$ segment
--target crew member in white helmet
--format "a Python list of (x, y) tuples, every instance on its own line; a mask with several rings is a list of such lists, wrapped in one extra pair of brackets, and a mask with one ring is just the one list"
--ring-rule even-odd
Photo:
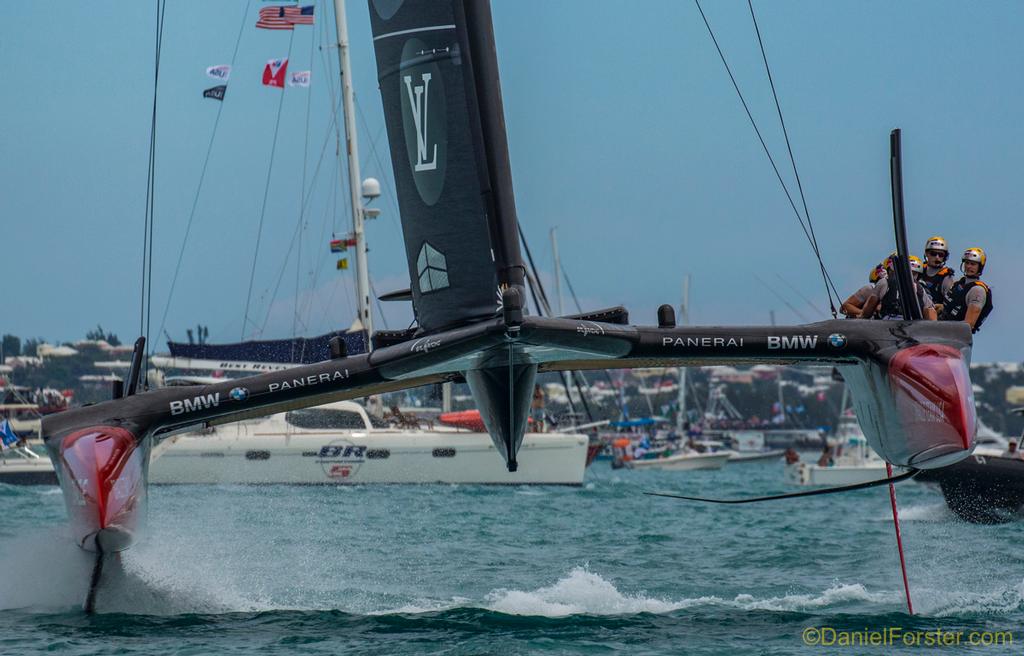
[(949, 251), (946, 240), (940, 236), (933, 236), (927, 240), (924, 248), (925, 260), (925, 270), (919, 277), (919, 282), (927, 291), (936, 307), (936, 311), (941, 314), (945, 296), (953, 285), (955, 281), (955, 271), (946, 265)]
[(987, 260), (984, 250), (979, 247), (972, 247), (963, 252), (961, 269), (964, 274), (950, 289), (945, 298), (942, 320), (955, 321), (965, 321), (976, 334), (982, 324), (993, 309), (992, 290), (988, 285), (980, 280)]

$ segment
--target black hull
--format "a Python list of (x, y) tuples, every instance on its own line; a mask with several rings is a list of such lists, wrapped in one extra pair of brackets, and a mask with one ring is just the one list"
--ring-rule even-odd
[(19, 485), (58, 485), (56, 474), (52, 471), (11, 472), (7, 471), (0, 472), (0, 483), (4, 484)]
[(1019, 458), (1008, 458), (975, 454), (960, 462), (944, 468), (922, 471), (915, 479), (921, 482), (937, 484), (941, 490), (949, 509), (960, 518), (971, 523), (988, 524), (1006, 523), (1024, 518), (1024, 461)]

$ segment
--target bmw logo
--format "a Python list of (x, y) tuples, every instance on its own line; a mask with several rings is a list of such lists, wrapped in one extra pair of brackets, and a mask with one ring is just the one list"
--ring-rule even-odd
[(249, 395), (248, 389), (241, 387), (235, 387), (230, 392), (230, 396), (233, 400), (238, 401), (243, 401), (247, 399)]
[(847, 343), (847, 339), (845, 335), (838, 333), (834, 333), (829, 336), (828, 340), (831, 347), (838, 349), (845, 347)]

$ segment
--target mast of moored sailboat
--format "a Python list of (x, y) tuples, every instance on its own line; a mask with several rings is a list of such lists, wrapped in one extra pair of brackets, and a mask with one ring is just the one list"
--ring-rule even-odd
[(367, 255), (364, 227), (364, 209), (360, 196), (362, 192), (362, 183), (360, 177), (353, 92), (352, 87), (346, 12), (344, 0), (334, 0), (337, 35), (337, 45), (341, 76), (341, 82), (350, 196), (353, 219), (353, 231), (356, 244), (356, 281), (358, 317), (352, 328), (365, 330), (367, 337), (367, 351), (371, 350), (372, 323)]
[[(678, 372), (678, 412), (676, 424), (677, 434), (682, 436), (684, 432), (686, 419), (686, 395), (687, 373), (685, 367), (679, 367)], [(683, 283), (682, 303), (680, 309), (680, 315), (681, 325), (685, 326), (689, 325), (689, 297), (690, 275), (685, 275)]]

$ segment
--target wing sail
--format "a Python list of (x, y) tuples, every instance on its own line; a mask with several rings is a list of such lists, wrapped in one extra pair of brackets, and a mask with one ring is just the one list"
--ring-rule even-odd
[(401, 215), (415, 314), (420, 325), (427, 333), (491, 317), (499, 310), (499, 289), (523, 285), (523, 269), (516, 236), (516, 218), (489, 6), (484, 2), (453, 0), (370, 0), (370, 11), (380, 86)]

